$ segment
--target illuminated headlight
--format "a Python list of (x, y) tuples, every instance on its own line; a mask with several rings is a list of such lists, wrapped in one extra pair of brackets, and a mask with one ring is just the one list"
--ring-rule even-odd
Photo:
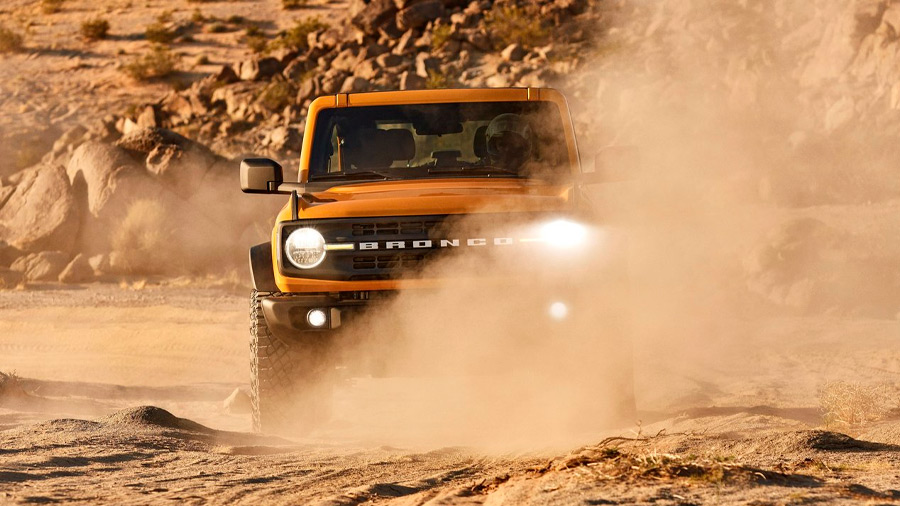
[(290, 233), (285, 243), (285, 250), (287, 257), (291, 264), (301, 269), (310, 269), (319, 265), (324, 259), (326, 255), (325, 241), (322, 235), (317, 231), (311, 228), (299, 228)]
[(582, 245), (587, 240), (588, 231), (586, 227), (577, 223), (564, 219), (560, 219), (547, 223), (540, 228), (540, 235), (543, 242), (553, 247), (564, 248), (570, 248)]

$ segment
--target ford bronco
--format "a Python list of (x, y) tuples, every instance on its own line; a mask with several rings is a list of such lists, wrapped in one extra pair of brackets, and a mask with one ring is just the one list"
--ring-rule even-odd
[[(329, 350), (334, 337), (368, 309), (404, 290), (429, 290), (455, 280), (414, 274), (448, 252), (522, 249), (541, 259), (528, 265), (550, 269), (555, 257), (568, 267), (572, 260), (558, 251), (575, 248), (585, 257), (596, 257), (587, 232), (596, 223), (583, 187), (598, 176), (582, 172), (572, 123), (564, 96), (556, 90), (528, 88), (406, 91), (341, 94), (317, 98), (309, 108), (297, 178), (285, 182), (281, 166), (272, 159), (243, 159), (240, 173), (242, 192), (290, 195), (277, 217), (270, 241), (250, 248), (253, 289), (251, 300), (251, 392), (254, 429), (279, 432), (313, 425), (327, 416), (331, 374), (337, 364)], [(549, 298), (554, 291), (529, 272), (498, 273), (536, 293), (547, 293), (546, 315), (551, 319), (562, 319), (578, 309), (573, 304)], [(609, 354), (629, 363), (613, 390), (626, 410), (633, 409), (629, 345), (623, 341), (597, 350), (598, 355)], [(554, 274), (550, 283), (572, 287), (584, 281), (582, 272), (566, 276)], [(483, 283), (460, 272), (453, 275), (456, 282)], [(594, 301), (588, 301), (582, 313), (595, 314)], [(609, 283), (619, 282), (621, 276), (613, 275)], [(603, 313), (620, 317), (618, 310)]]

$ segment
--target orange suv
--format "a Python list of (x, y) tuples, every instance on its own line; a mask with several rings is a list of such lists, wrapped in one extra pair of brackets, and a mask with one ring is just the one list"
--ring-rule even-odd
[[(586, 257), (591, 250), (585, 242), (593, 217), (582, 187), (595, 176), (581, 171), (574, 131), (564, 96), (556, 90), (530, 88), (402, 91), (331, 95), (317, 98), (309, 108), (297, 181), (284, 181), (282, 167), (271, 159), (244, 159), (240, 166), (242, 192), (291, 196), (277, 217), (270, 241), (250, 248), (253, 291), (251, 303), (251, 388), (254, 426), (256, 430), (281, 431), (312, 426), (327, 416), (334, 361), (329, 351), (333, 338), (368, 309), (404, 290), (432, 290), (453, 282), (488, 283), (486, 279), (469, 279), (464, 272), (451, 277), (422, 274), (424, 267), (450, 253), (525, 248), (543, 245), (581, 248)], [(623, 404), (633, 410), (630, 365), (614, 390)], [(552, 318), (564, 316), (571, 309), (562, 302), (548, 302)], [(630, 344), (624, 344), (610, 348), (630, 364)], [(577, 275), (561, 282), (571, 287), (584, 281)]]

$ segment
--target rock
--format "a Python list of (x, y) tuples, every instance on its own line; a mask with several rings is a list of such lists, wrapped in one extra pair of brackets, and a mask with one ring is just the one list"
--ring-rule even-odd
[(335, 56), (328, 62), (324, 61), (324, 59), (320, 59), (320, 67), (345, 71), (349, 71), (355, 67), (360, 61), (360, 59), (354, 51), (350, 49), (344, 49)]
[(65, 253), (58, 251), (41, 251), (43, 252), (30, 254), (15, 261), (10, 268), (15, 271), (23, 272), (25, 280), (30, 281), (54, 281), (67, 265), (69, 257)]
[(227, 115), (234, 121), (243, 121), (250, 115), (250, 106), (254, 100), (261, 86), (261, 83), (247, 82), (239, 82), (219, 88), (212, 93), (211, 101), (213, 105), (224, 103)]
[(63, 167), (58, 165), (39, 165), (20, 172), (14, 175), (16, 181), (9, 191), (6, 186), (0, 189), (8, 196), (0, 202), (0, 237), (10, 245), (22, 251), (38, 251), (48, 249), (70, 251), (74, 245), (78, 232), (80, 217), (80, 211), (75, 194)]
[(522, 46), (516, 43), (513, 43), (508, 46), (501, 52), (501, 56), (504, 60), (509, 62), (520, 61), (524, 58), (527, 52)]
[[(381, 70), (375, 59), (368, 59), (363, 61), (355, 68), (353, 70), (354, 75), (357, 76), (367, 82), (366, 85), (368, 87), (368, 81), (371, 81), (379, 77)], [(346, 79), (345, 84), (346, 86)]]
[(96, 254), (98, 255), (91, 256), (88, 260), (88, 262), (95, 274), (102, 274), (110, 272), (110, 262), (108, 256), (105, 254)]
[(4, 267), (0, 267), (0, 288), (4, 288), (9, 289), (14, 288), (24, 281), (24, 276), (22, 272), (12, 270)]
[(440, 61), (436, 58), (431, 57), (429, 53), (421, 52), (417, 54), (415, 62), (416, 74), (423, 78), (427, 78), (432, 73), (439, 71), (440, 67)]
[(70, 183), (77, 189), (86, 191), (87, 197), (88, 210), (95, 215), (103, 206), (115, 188), (115, 180), (121, 172), (142, 172), (133, 158), (129, 157), (125, 150), (112, 145), (96, 142), (88, 142), (76, 149), (67, 166), (66, 171)]
[(392, 68), (400, 66), (403, 62), (403, 59), (400, 55), (392, 53), (387, 53), (379, 56), (375, 58), (376, 63), (382, 68)]
[(310, 60), (303, 58), (297, 58), (289, 63), (282, 72), (282, 75), (289, 81), (297, 83), (302, 81), (304, 76), (311, 70), (311, 65)]
[(340, 93), (355, 93), (367, 91), (369, 87), (369, 82), (365, 78), (354, 76), (348, 76), (345, 80), (340, 89)]
[(213, 76), (215, 82), (222, 84), (231, 84), (236, 82), (240, 80), (238, 75), (230, 65), (223, 65), (218, 73)]
[(398, 12), (396, 16), (396, 23), (398, 28), (402, 30), (416, 29), (424, 27), (428, 22), (441, 17), (445, 15), (445, 10), (443, 5), (440, 0), (426, 0), (409, 6)]
[(418, 75), (408, 71), (405, 71), (400, 75), (399, 86), (401, 90), (424, 89), (426, 83), (425, 79)]
[(302, 141), (302, 133), (295, 128), (281, 126), (272, 129), (263, 141), (263, 145), (280, 152), (289, 150), (299, 153)]
[(22, 252), (20, 250), (9, 244), (4, 240), (0, 239), (0, 267), (7, 267), (17, 259), (22, 256)]
[(234, 70), (238, 77), (243, 81), (257, 81), (267, 79), (281, 72), (281, 63), (278, 59), (271, 57), (266, 57), (262, 58), (254, 57), (253, 58), (237, 63)]
[(330, 69), (322, 76), (321, 85), (321, 92), (324, 94), (334, 94), (339, 92), (348, 74), (347, 72), (335, 69)]
[(160, 123), (156, 109), (152, 106), (146, 106), (138, 116), (136, 122), (138, 129), (154, 128), (160, 126)]
[(80, 283), (89, 281), (94, 278), (94, 270), (84, 254), (78, 254), (63, 270), (58, 276), (58, 280), (63, 283)]
[(392, 52), (397, 55), (404, 55), (412, 49), (413, 42), (415, 39), (415, 34), (413, 29), (409, 29), (398, 39), (396, 44), (393, 49)]
[(397, 10), (393, 0), (354, 0), (349, 7), (350, 23), (359, 28), (366, 34), (373, 35), (377, 33), (380, 28), (392, 21)]
[(246, 414), (251, 412), (252, 408), (250, 396), (247, 392), (240, 388), (236, 388), (223, 402), (223, 407), (225, 411), (231, 414)]
[(314, 78), (307, 79), (301, 83), (296, 99), (296, 103), (303, 104), (306, 100), (315, 98), (322, 94), (320, 80), (320, 78), (312, 77)]

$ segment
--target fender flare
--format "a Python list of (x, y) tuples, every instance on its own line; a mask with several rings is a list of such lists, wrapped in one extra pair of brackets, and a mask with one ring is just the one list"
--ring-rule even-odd
[(278, 292), (279, 290), (275, 282), (273, 265), (272, 248), (270, 241), (254, 246), (249, 249), (249, 256), (251, 279), (252, 284), (255, 289), (260, 292)]

